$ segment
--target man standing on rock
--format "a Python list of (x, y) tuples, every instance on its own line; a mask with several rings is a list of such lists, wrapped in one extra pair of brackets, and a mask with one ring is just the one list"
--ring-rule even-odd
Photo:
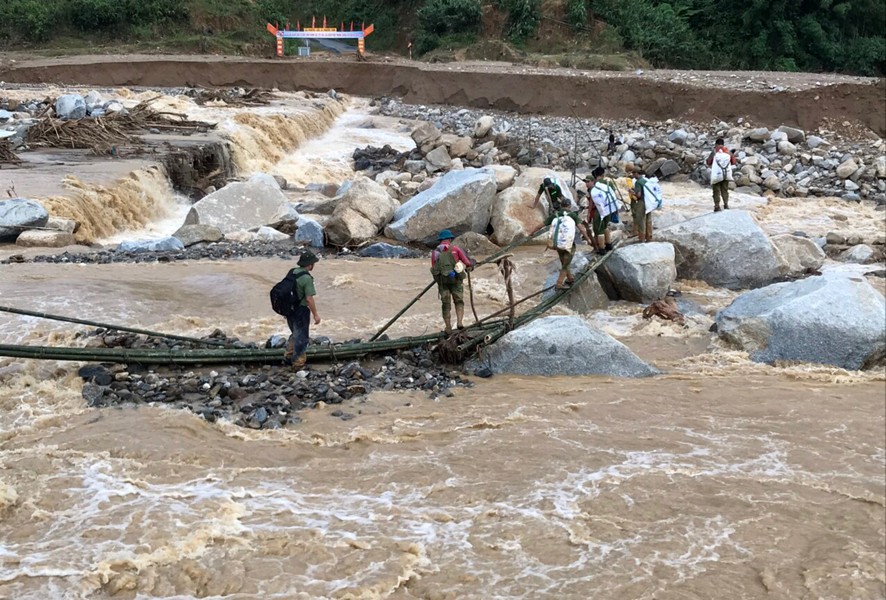
[[(634, 225), (634, 231), (640, 242), (647, 242), (652, 241), (653, 228), (652, 217), (652, 211), (660, 202), (661, 198), (655, 198), (655, 189), (647, 189), (647, 180), (644, 173), (635, 167), (632, 162), (625, 165), (625, 174), (633, 180), (633, 185), (629, 190), (632, 217)], [(648, 199), (656, 206), (647, 206), (647, 195), (652, 196)]]
[(723, 209), (728, 209), (729, 184), (733, 179), (733, 167), (736, 163), (735, 157), (725, 146), (723, 138), (716, 138), (714, 149), (709, 156), (706, 161), (707, 166), (711, 168), (711, 182), (713, 193), (714, 207), (714, 212), (720, 212), (720, 201), (722, 197)]
[(316, 326), (321, 323), (314, 299), (316, 293), (313, 278), (311, 274), (315, 264), (319, 261), (318, 257), (310, 251), (306, 251), (299, 257), (298, 266), (290, 272), (290, 276), (294, 278), (298, 296), (301, 300), (297, 309), (290, 315), (286, 317), (291, 333), (284, 356), (284, 362), (290, 364), (295, 371), (302, 369), (306, 363), (306, 350), (310, 340), (309, 332), (312, 315)]
[(432, 263), (431, 272), (437, 284), (442, 306), (442, 314), (445, 327), (444, 332), (449, 335), (452, 331), (451, 322), (451, 307), (453, 300), (456, 308), (457, 324), (458, 329), (463, 329), (464, 305), (463, 281), (466, 277), (465, 270), (471, 270), (475, 264), (462, 249), (453, 244), (454, 235), (447, 229), (440, 232), (438, 238), (439, 244), (432, 253), (431, 258)]
[(614, 187), (604, 179), (605, 169), (599, 166), (593, 170), (590, 178), (585, 179), (592, 200), (589, 204), (588, 217), (588, 223), (592, 225), (594, 247), (597, 252), (601, 254), (612, 250), (612, 246), (608, 227), (612, 219), (612, 215), (618, 213), (618, 207)]

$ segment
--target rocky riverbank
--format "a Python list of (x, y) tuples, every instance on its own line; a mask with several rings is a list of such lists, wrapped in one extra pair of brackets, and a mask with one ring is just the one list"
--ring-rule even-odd
[[(380, 114), (427, 121), (446, 135), (473, 140), (469, 147), (481, 156), (478, 165), (503, 164), (547, 167), (556, 170), (586, 172), (599, 164), (614, 168), (627, 161), (639, 166), (649, 175), (674, 180), (689, 177), (703, 185), (709, 185), (709, 172), (704, 164), (716, 137), (723, 137), (738, 159), (735, 184), (738, 191), (792, 197), (833, 196), (851, 200), (870, 199), (886, 205), (886, 147), (882, 138), (870, 131), (852, 127), (850, 123), (833, 122), (829, 127), (807, 132), (787, 125), (776, 128), (757, 127), (741, 118), (734, 122), (712, 121), (704, 123), (670, 120), (665, 121), (584, 119), (497, 113), (447, 106), (410, 105), (393, 98), (379, 98), (375, 104)], [(428, 159), (429, 164), (450, 166), (440, 152)], [(613, 146), (608, 145), (610, 133), (616, 138)]]

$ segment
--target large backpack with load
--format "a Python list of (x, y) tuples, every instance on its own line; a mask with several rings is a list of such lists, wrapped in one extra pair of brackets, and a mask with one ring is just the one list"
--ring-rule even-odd
[(549, 241), (550, 247), (561, 250), (571, 250), (574, 245), (576, 229), (575, 222), (571, 217), (561, 214), (554, 218), (551, 224), (549, 232)]
[(644, 198), (646, 213), (648, 214), (654, 210), (662, 208), (663, 192), (659, 181), (657, 177), (647, 178), (644, 187)]
[(457, 261), (452, 251), (452, 244), (444, 249), (438, 246), (436, 250), (438, 254), (431, 271), (435, 281), (441, 282), (447, 279), (453, 280), (457, 277), (460, 277), (460, 274), (456, 272), (456, 265)]
[(310, 274), (303, 270), (296, 273), (291, 271), (279, 282), (274, 286), (270, 292), (270, 298), (272, 309), (278, 314), (285, 317), (292, 316), (297, 310), (301, 303), (302, 299), (299, 293), (297, 280), (301, 277)]
[[(618, 208), (617, 201), (611, 187), (605, 183), (601, 182), (597, 182), (590, 190), (591, 198), (595, 205), (598, 214), (603, 218), (618, 213)], [(617, 222), (613, 217), (612, 222)]]
[(732, 157), (730, 153), (723, 151), (715, 151), (713, 157), (711, 167), (711, 185), (725, 181), (733, 181), (733, 175)]

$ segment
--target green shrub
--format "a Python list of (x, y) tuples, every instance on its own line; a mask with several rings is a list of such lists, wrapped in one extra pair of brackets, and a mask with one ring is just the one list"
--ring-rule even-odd
[(513, 41), (518, 42), (524, 41), (536, 32), (540, 19), (540, 0), (497, 0), (498, 5), (508, 13), (506, 28), (506, 36)]
[(421, 31), (436, 36), (443, 36), (449, 34), (473, 33), (479, 30), (482, 17), (482, 9), (479, 0), (426, 0), (424, 4), (418, 11), (418, 18)]
[(45, 41), (50, 38), (59, 15), (58, 7), (55, 3), (45, 0), (11, 0), (0, 7), (0, 37), (14, 40), (23, 39), (35, 42)]
[(568, 0), (566, 6), (566, 20), (576, 32), (582, 31), (586, 27), (587, 21), (587, 8), (585, 0)]

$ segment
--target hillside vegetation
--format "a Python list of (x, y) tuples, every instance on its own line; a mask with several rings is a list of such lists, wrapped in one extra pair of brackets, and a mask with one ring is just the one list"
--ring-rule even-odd
[(413, 40), (419, 56), (439, 48), (462, 47), (491, 40), (503, 40), (519, 49), (540, 52), (632, 52), (655, 66), (704, 69), (738, 69), (828, 71), (881, 76), (886, 70), (886, 3), (881, 0), (748, 0), (739, 3), (714, 0), (302, 0), (296, 3), (291, 0), (4, 0), (0, 5), (0, 44), (9, 49), (28, 47), (77, 48), (118, 43), (133, 48), (145, 47), (183, 50), (270, 54), (273, 42), (263, 29), (266, 22), (307, 21), (311, 15), (327, 16), (331, 23), (375, 23), (377, 33), (367, 43), (372, 50), (404, 53), (407, 40)]

